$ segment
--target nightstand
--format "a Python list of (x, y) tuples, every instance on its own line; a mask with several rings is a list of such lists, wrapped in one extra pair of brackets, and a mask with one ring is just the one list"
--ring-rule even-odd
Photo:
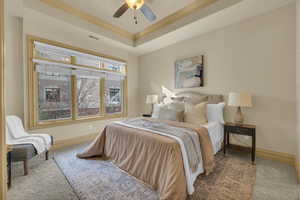
[(151, 117), (153, 115), (149, 114), (144, 114), (141, 116), (146, 117)]
[(234, 123), (226, 122), (224, 126), (224, 146), (223, 151), (224, 149), (224, 155), (226, 155), (226, 149), (229, 145), (230, 147), (230, 134), (234, 134), (248, 136), (252, 137), (252, 138), (251, 159), (253, 164), (255, 161), (256, 143), (256, 127), (255, 125), (245, 124), (238, 124)]

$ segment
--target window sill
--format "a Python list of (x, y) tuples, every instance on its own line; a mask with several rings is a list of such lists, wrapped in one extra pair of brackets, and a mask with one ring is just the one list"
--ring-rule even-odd
[(91, 117), (79, 118), (75, 120), (70, 119), (64, 120), (60, 120), (44, 122), (40, 122), (34, 126), (33, 127), (29, 127), (28, 130), (32, 130), (48, 128), (60, 126), (71, 125), (73, 124), (84, 123), (92, 121), (98, 121), (114, 119), (123, 118), (127, 117), (127, 114), (123, 113), (120, 113), (116, 114), (108, 114), (104, 116)]

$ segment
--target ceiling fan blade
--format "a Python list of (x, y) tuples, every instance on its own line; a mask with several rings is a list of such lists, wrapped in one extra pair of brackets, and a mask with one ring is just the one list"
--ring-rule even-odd
[(150, 7), (145, 4), (143, 4), (143, 5), (140, 9), (141, 11), (147, 19), (151, 22), (155, 20), (156, 20), (157, 17), (156, 16), (153, 12)]
[(113, 17), (118, 18), (124, 14), (128, 9), (129, 8), (127, 4), (128, 3), (125, 3), (114, 13)]

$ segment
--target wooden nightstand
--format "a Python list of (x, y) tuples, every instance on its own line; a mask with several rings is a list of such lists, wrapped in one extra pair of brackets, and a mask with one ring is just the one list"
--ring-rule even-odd
[(224, 146), (223, 151), (224, 149), (224, 156), (226, 153), (226, 149), (229, 145), (230, 147), (230, 134), (236, 134), (241, 135), (248, 136), (252, 137), (251, 159), (254, 164), (255, 160), (256, 144), (256, 127), (255, 125), (243, 124), (238, 124), (234, 123), (226, 122), (224, 126)]

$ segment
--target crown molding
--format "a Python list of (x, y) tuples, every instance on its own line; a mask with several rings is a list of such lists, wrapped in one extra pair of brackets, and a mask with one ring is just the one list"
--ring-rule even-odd
[(75, 16), (87, 22), (95, 25), (127, 39), (130, 39), (134, 44), (138, 40), (148, 35), (166, 27), (167, 26), (174, 23), (179, 20), (214, 3), (220, 0), (196, 0), (192, 3), (170, 15), (149, 26), (142, 31), (135, 34), (130, 32), (126, 30), (111, 24), (95, 16), (89, 14), (64, 2), (61, 0), (39, 0), (51, 7), (58, 9), (70, 15)]
[(39, 0), (42, 2), (46, 4), (51, 7), (58, 9), (64, 12), (77, 17), (81, 19), (97, 26), (103, 28), (112, 32), (118, 35), (131, 40), (133, 41), (135, 37), (134, 34), (131, 33), (125, 30), (111, 24), (95, 16), (89, 14), (77, 8), (70, 6), (72, 5), (67, 4), (60, 0)]
[(140, 32), (135, 34), (135, 41), (142, 38), (143, 37), (163, 28), (193, 13), (210, 5), (218, 1), (219, 0), (201, 0), (203, 1), (196, 0), (194, 2), (170, 15), (151, 25)]

